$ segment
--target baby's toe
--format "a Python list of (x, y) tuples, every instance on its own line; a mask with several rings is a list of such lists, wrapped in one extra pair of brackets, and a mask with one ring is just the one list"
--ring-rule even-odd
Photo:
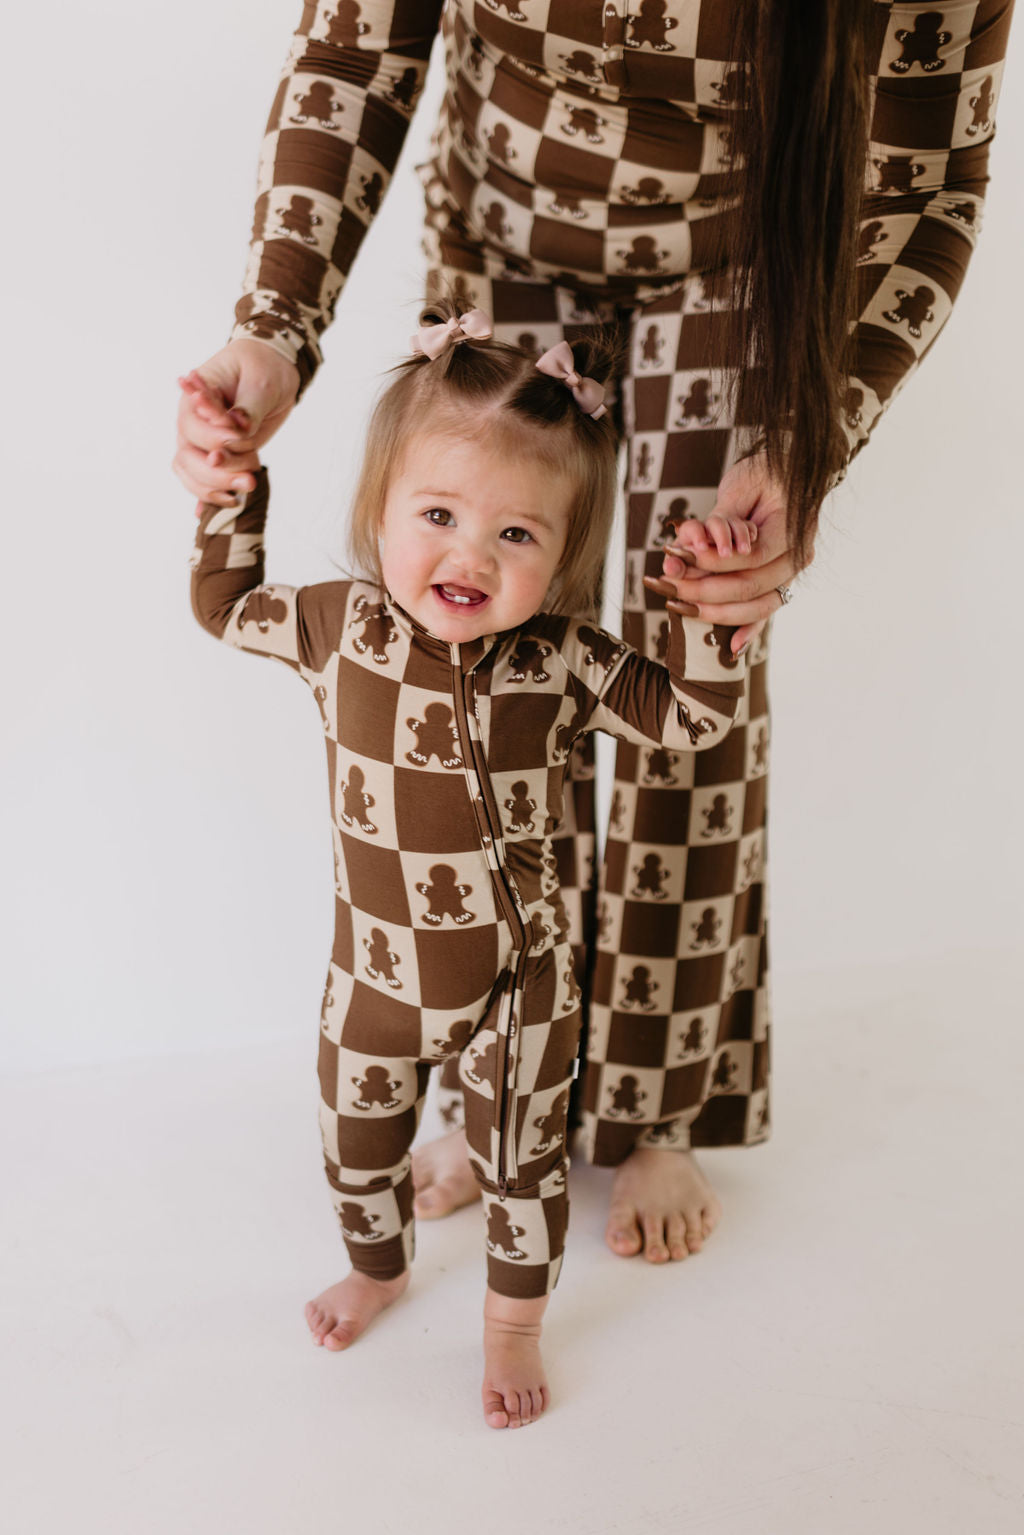
[(325, 1347), (333, 1351), (340, 1351), (348, 1347), (353, 1340), (355, 1333), (354, 1325), (349, 1320), (338, 1320), (330, 1330), (324, 1335), (323, 1342)]
[(485, 1419), (489, 1426), (496, 1428), (505, 1428), (509, 1426), (509, 1416), (506, 1410), (504, 1399), (500, 1393), (494, 1390), (485, 1390), (484, 1395), (484, 1413)]

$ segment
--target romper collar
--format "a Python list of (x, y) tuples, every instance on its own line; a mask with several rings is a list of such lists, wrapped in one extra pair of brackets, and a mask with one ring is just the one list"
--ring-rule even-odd
[(429, 655), (450, 665), (458, 664), (463, 672), (470, 672), (496, 644), (500, 637), (496, 634), (487, 634), (471, 641), (455, 645), (441, 639), (428, 630), (404, 610), (385, 588), (385, 601), (397, 624), (411, 640), (412, 644)]

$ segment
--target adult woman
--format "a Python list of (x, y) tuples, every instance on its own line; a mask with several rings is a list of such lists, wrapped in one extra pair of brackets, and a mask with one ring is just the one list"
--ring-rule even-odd
[[(732, 647), (753, 642), (746, 720), (695, 767), (621, 747), (598, 902), (590, 900), (593, 812), (588, 763), (579, 763), (575, 835), (563, 845), (562, 883), (580, 892), (572, 917), (590, 1009), (589, 1044), (580, 1082), (585, 1155), (618, 1168), (608, 1236), (612, 1250), (660, 1261), (698, 1250), (718, 1216), (718, 1204), (690, 1154), (690, 1146), (752, 1144), (767, 1138), (769, 1030), (764, 896), (767, 620), (788, 598), (788, 582), (810, 560), (819, 505), (947, 319), (975, 241), (1012, 0), (972, 0), (940, 10), (868, 0), (733, 0), (504, 0), (403, 3), (399, 0), (330, 0), (325, 9), (308, 3), (270, 114), (247, 285), (232, 343), (199, 370), (257, 428), (225, 450), (223, 440), (245, 417), (182, 415), (176, 468), (190, 489), (210, 500), (247, 481), (247, 449), (276, 431), (320, 360), (317, 341), (388, 182), (440, 23), (449, 83), (425, 179), (429, 277), (494, 315), (497, 334), (544, 349), (594, 319), (627, 327), (630, 359), (619, 380), (621, 425), (628, 449), (625, 637), (656, 653), (663, 618), (639, 578), (656, 572), (679, 518), (742, 510), (760, 526), (755, 555), (745, 560), (701, 556), (692, 588), (712, 620), (718, 603), (746, 603)], [(420, 1155), (420, 1214), (439, 1214), (472, 1192), (453, 1137)]]

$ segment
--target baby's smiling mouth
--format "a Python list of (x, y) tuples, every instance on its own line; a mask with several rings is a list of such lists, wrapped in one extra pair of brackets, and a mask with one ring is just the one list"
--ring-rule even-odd
[(470, 607), (477, 606), (488, 600), (487, 594), (478, 589), (446, 583), (436, 585), (434, 589), (444, 601), (463, 607)]

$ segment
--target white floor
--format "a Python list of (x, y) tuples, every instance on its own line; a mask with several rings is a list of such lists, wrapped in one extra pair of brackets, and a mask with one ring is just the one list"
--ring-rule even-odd
[(776, 979), (775, 1137), (766, 1147), (704, 1155), (727, 1214), (702, 1256), (660, 1269), (613, 1258), (600, 1240), (609, 1174), (576, 1166), (569, 1251), (546, 1331), (555, 1405), (542, 1423), (512, 1434), (487, 1430), (478, 1409), (482, 1231), (476, 1209), (420, 1228), (416, 1279), (410, 1294), (347, 1355), (330, 1357), (307, 1343), (300, 1305), (343, 1267), (318, 1164), (313, 1037), (254, 1052), (168, 1058), (4, 1079), (0, 1091), (4, 1185), (2, 1520), (11, 1535), (192, 1535), (318, 1535), (354, 1527), (375, 1532), (698, 1532), (702, 1535), (960, 1535), (1024, 1529), (1020, 1164), (1021, 1006), (1014, 966), (1004, 957), (970, 955), (925, 977), (911, 970)]

